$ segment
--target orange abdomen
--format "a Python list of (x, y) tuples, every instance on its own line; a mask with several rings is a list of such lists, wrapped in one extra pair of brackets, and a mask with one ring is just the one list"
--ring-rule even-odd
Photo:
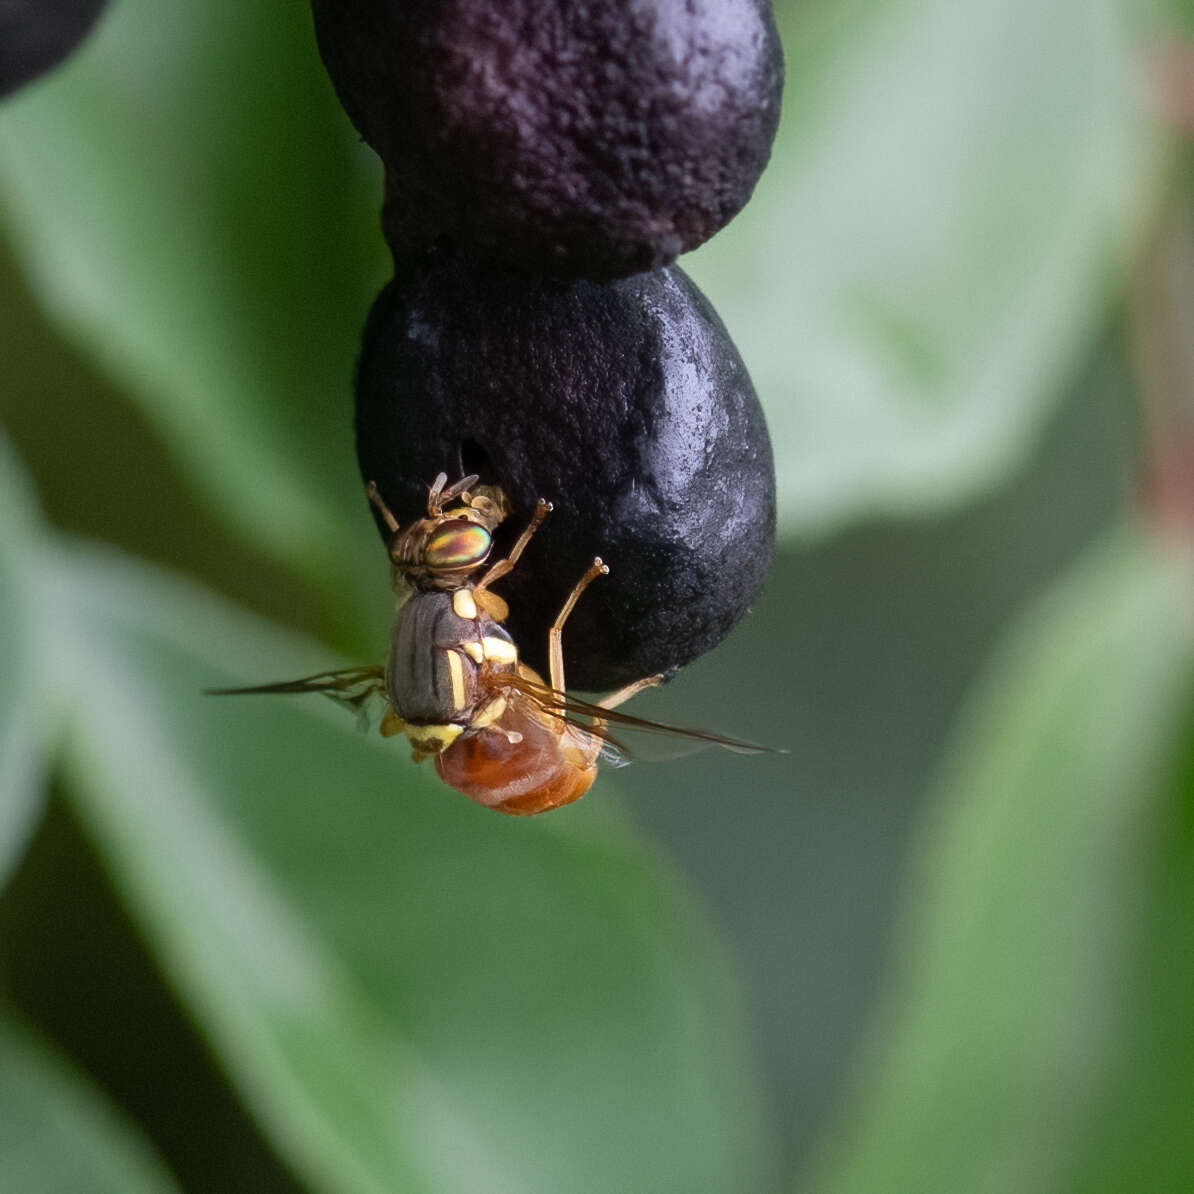
[(512, 815), (535, 815), (572, 802), (584, 795), (595, 780), (600, 742), (575, 727), (561, 727), (548, 719), (546, 723), (526, 708), (513, 703), (493, 726), (467, 731), (434, 759), (437, 770), (443, 781), (483, 806)]

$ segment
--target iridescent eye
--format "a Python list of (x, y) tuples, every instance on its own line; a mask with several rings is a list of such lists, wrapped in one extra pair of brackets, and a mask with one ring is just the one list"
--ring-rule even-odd
[(484, 561), (493, 546), (490, 532), (483, 527), (464, 519), (457, 519), (445, 523), (429, 537), (424, 550), (424, 565), (436, 569), (452, 570), (473, 567)]

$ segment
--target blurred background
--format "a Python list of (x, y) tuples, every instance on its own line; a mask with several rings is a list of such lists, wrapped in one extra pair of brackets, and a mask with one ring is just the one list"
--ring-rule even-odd
[(377, 222), (381, 172), (336, 105), (301, 4), (117, 0), (70, 60), (0, 103), (0, 1194), (97, 1191), (282, 1192), (1030, 1192), (1194, 1189), (1194, 714), (1188, 549), (1194, 528), (1194, 329), (1194, 9), (1128, 0), (780, 0), (789, 81), (775, 155), (748, 209), (684, 264), (713, 301), (747, 361), (772, 427), (780, 491), (781, 546), (764, 598), (728, 641), (635, 711), (789, 746), (788, 757), (700, 756), (606, 773), (588, 799), (549, 817), (513, 822), (471, 805), (323, 702), (205, 702), (200, 691), (380, 659), (391, 611), (386, 561), (365, 509), (352, 450), (350, 377), (363, 315), (388, 274)]

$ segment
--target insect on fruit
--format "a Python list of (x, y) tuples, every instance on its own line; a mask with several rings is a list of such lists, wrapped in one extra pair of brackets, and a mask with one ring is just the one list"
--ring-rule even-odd
[(222, 694), (316, 692), (360, 712), (373, 696), (383, 696), (386, 708), (379, 729), (384, 736), (406, 733), (416, 762), (432, 756), (441, 779), (479, 804), (512, 815), (534, 815), (576, 801), (592, 786), (603, 751), (617, 759), (622, 750), (610, 737), (610, 724), (750, 752), (767, 749), (713, 734), (645, 721), (615, 711), (629, 697), (664, 680), (659, 674), (639, 679), (593, 704), (573, 697), (565, 689), (562, 635), (568, 617), (589, 584), (610, 571), (597, 557), (572, 589), (548, 633), (549, 683), (521, 661), (516, 644), (502, 624), (508, 613), (506, 602), (489, 588), (513, 569), (552, 507), (543, 499), (507, 556), (490, 563), (494, 529), (510, 515), (507, 499), (498, 487), (478, 486), (475, 474), (447, 487), (447, 476), (441, 472), (429, 490), (426, 516), (402, 529), (371, 482), (366, 491), (390, 533), (388, 547), (396, 593), (411, 591), (397, 612), (386, 665), (326, 672), (289, 682), (217, 691)]

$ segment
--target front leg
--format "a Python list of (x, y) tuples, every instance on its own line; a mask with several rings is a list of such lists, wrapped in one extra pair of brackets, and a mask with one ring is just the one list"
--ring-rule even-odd
[(513, 568), (535, 533), (553, 508), (551, 503), (539, 498), (533, 517), (515, 543), (508, 556), (495, 562), (474, 587), (474, 593), (484, 592), (489, 586), (509, 573)]

